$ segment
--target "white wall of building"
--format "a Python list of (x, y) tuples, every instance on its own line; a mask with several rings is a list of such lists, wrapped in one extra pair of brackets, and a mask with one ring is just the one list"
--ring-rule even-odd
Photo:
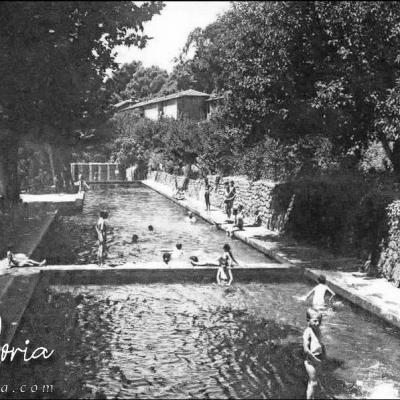
[(153, 104), (146, 106), (144, 110), (144, 117), (148, 118), (152, 120), (158, 120), (158, 104)]
[(163, 116), (177, 119), (178, 113), (177, 103), (177, 99), (173, 99), (164, 103), (163, 112)]

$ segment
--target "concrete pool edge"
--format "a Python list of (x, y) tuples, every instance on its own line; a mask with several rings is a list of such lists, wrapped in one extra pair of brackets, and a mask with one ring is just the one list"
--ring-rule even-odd
[[(382, 319), (390, 324), (400, 328), (400, 308), (394, 309), (390, 305), (393, 299), (387, 299), (386, 304), (379, 304), (375, 296), (386, 293), (385, 289), (380, 293), (373, 293), (368, 296), (364, 296), (357, 292), (353, 284), (346, 284), (346, 277), (344, 273), (342, 279), (331, 277), (328, 271), (322, 271), (304, 267), (294, 264), (290, 259), (280, 252), (267, 247), (269, 242), (261, 243), (250, 238), (241, 232), (234, 232), (234, 236), (238, 239), (246, 243), (280, 263), (284, 263), (304, 272), (304, 277), (315, 282), (321, 272), (326, 275), (327, 284), (342, 297), (351, 303), (356, 305)], [(190, 204), (191, 199), (182, 201), (173, 198), (168, 187), (163, 188), (162, 185), (152, 181), (147, 180), (141, 182), (147, 187), (153, 190), (167, 198), (176, 204), (190, 211), (211, 224), (216, 225), (218, 229), (222, 229), (219, 223), (217, 222), (209, 215), (195, 207), (197, 204)], [(358, 282), (359, 287), (366, 284), (363, 282)], [(391, 285), (387, 281), (387, 290)], [(305, 259), (304, 265), (307, 261)]]

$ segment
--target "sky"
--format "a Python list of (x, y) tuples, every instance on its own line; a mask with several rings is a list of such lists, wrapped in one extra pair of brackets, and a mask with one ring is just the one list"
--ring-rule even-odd
[(156, 65), (171, 72), (173, 67), (173, 58), (178, 56), (185, 43), (190, 32), (197, 27), (204, 27), (216, 20), (218, 15), (229, 9), (230, 5), (229, 1), (216, 1), (212, 2), (204, 1), (165, 1), (165, 6), (159, 15), (153, 16), (152, 20), (144, 24), (144, 33), (153, 38), (148, 43), (145, 48), (141, 50), (135, 47), (118, 47), (116, 61), (121, 64), (132, 62), (134, 60), (142, 61), (145, 67)]

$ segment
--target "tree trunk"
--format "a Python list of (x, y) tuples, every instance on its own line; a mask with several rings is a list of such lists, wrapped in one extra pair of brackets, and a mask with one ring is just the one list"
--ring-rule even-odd
[(67, 145), (66, 145), (58, 147), (59, 158), (61, 162), (61, 167), (62, 175), (64, 179), (64, 187), (67, 192), (72, 192), (74, 187), (74, 182), (71, 173), (72, 151), (71, 147)]
[(390, 158), (391, 161), (393, 166), (393, 169), (395, 173), (399, 178), (400, 176), (400, 141), (399, 141), (394, 142), (394, 143)]
[(5, 200), (19, 201), (20, 197), (19, 198), (20, 191), (18, 175), (18, 141), (11, 132), (6, 138), (2, 138), (0, 146), (0, 193)]
[(45, 146), (45, 148), (49, 158), (50, 167), (52, 176), (53, 185), (56, 185), (57, 181), (57, 172), (55, 163), (54, 152), (52, 147), (53, 146), (48, 143), (46, 143)]

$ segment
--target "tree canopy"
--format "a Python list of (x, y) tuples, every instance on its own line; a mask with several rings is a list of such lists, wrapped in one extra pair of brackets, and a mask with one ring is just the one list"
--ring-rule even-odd
[(313, 136), (318, 144), (323, 137), (333, 143), (332, 151), (339, 156), (351, 156), (357, 161), (371, 142), (380, 141), (395, 170), (400, 173), (400, 145), (397, 133), (399, 63), (400, 31), (400, 6), (398, 2), (353, 2), (349, 1), (329, 2), (316, 1), (262, 2), (233, 2), (232, 8), (204, 29), (197, 28), (191, 33), (174, 69), (176, 87), (192, 86), (202, 91), (223, 93), (225, 97), (225, 121), (240, 129), (243, 150), (255, 148), (273, 139), (292, 148), (298, 141), (309, 142)]
[[(107, 92), (104, 87), (104, 81), (107, 71), (117, 68), (113, 49), (119, 45), (132, 45), (143, 47), (149, 38), (143, 33), (143, 22), (150, 20), (155, 13), (159, 13), (163, 6), (162, 2), (144, 2), (138, 3), (126, 1), (120, 2), (94, 2), (86, 1), (42, 2), (1, 2), (0, 7), (0, 73), (2, 77), (0, 84), (0, 102), (2, 135), (6, 138), (7, 145), (2, 147), (3, 153), (16, 148), (20, 136), (32, 135), (41, 141), (74, 144), (80, 138), (83, 132), (101, 120), (105, 120), (107, 107)], [(10, 186), (5, 181), (6, 177), (0, 174), (4, 186)], [(16, 182), (11, 185), (16, 189)]]

